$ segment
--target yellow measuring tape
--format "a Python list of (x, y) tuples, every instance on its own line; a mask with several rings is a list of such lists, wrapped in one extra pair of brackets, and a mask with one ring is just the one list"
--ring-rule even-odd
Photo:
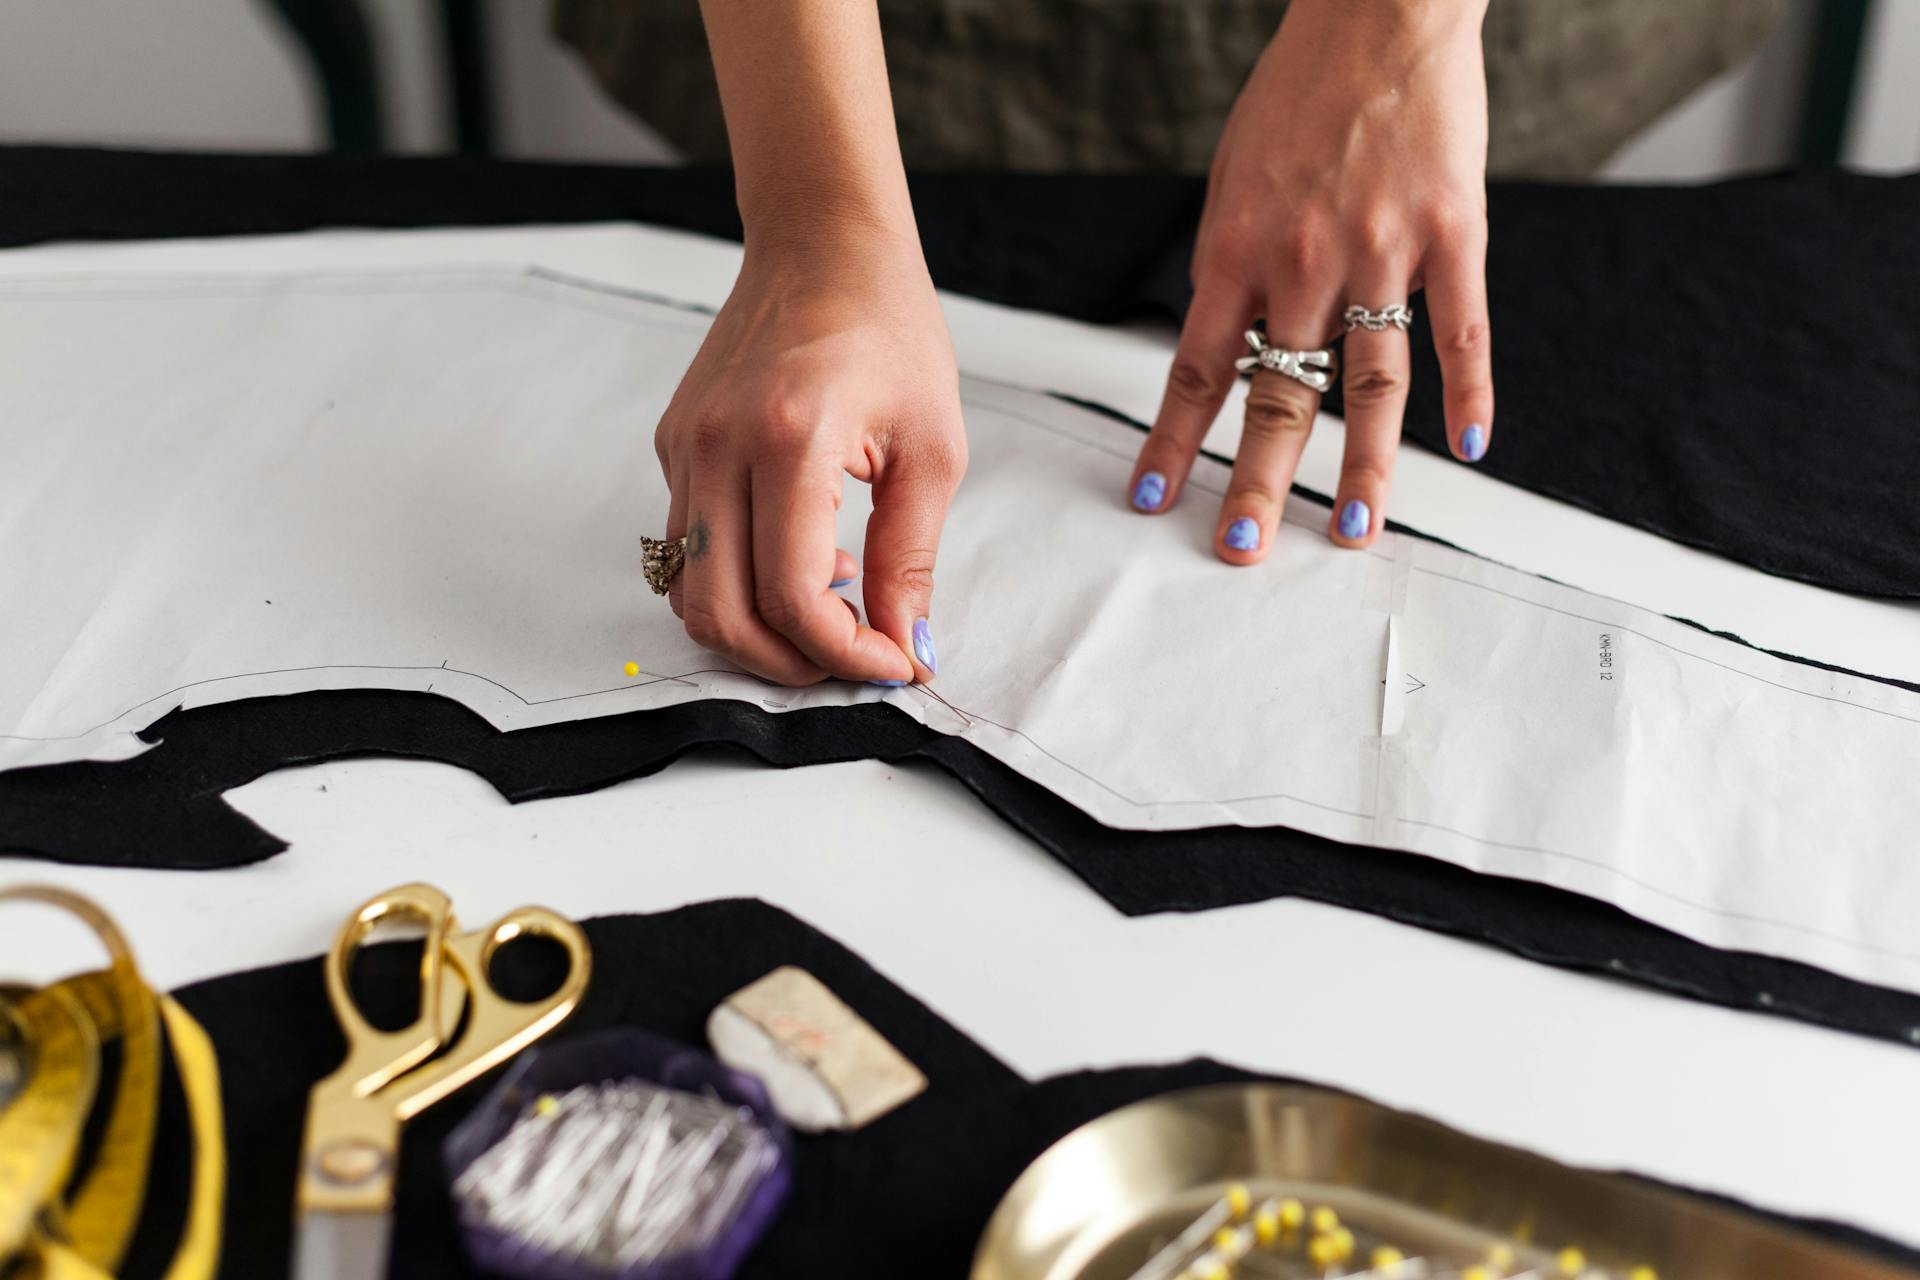
[[(166, 1280), (204, 1280), (216, 1270), (225, 1179), (225, 1153), (216, 1059), (209, 1037), (179, 1004), (147, 987), (118, 928), (97, 906), (77, 895), (47, 886), (0, 889), (0, 902), (35, 902), (66, 910), (91, 928), (109, 954), (108, 967), (36, 989), (0, 988), (0, 1202), (0, 1271), (13, 1264), (22, 1280), (110, 1280), (125, 1256), (144, 1202), (158, 1113), (162, 1024), (185, 1095), (194, 1151), (188, 1213)], [(117, 1040), (120, 1056), (96, 1150), (84, 1171), (77, 1170), (85, 1130), (100, 1091), (103, 1046)]]

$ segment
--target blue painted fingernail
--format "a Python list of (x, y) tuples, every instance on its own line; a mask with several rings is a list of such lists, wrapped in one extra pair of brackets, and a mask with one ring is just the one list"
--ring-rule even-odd
[(1164, 502), (1166, 493), (1166, 476), (1156, 471), (1148, 471), (1140, 476), (1133, 490), (1131, 501), (1134, 508), (1143, 512), (1157, 511)]
[(1258, 549), (1260, 542), (1259, 525), (1252, 518), (1240, 517), (1231, 522), (1224, 535), (1224, 542), (1230, 548), (1241, 551), (1252, 551)]
[(1483, 458), (1487, 449), (1487, 442), (1485, 429), (1481, 424), (1475, 423), (1466, 427), (1462, 434), (1460, 444), (1462, 456), (1467, 462), (1477, 462)]
[(850, 585), (854, 579), (850, 577), (834, 579), (829, 584), (830, 589), (838, 589)]
[(1351, 540), (1358, 540), (1365, 537), (1370, 530), (1371, 514), (1366, 503), (1357, 499), (1347, 501), (1341, 511), (1338, 524), (1339, 533), (1344, 537)]
[(923, 618), (915, 621), (912, 631), (913, 648), (916, 658), (931, 672), (938, 672), (937, 656), (928, 621)]
[(875, 686), (885, 688), (894, 688), (903, 687), (909, 683), (907, 680), (872, 680), (867, 683)]

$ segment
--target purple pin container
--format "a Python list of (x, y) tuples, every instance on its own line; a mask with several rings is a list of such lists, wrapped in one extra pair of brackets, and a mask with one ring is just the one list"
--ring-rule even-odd
[(490, 1273), (533, 1280), (728, 1280), (783, 1205), (791, 1181), (792, 1139), (757, 1077), (731, 1069), (705, 1053), (634, 1029), (617, 1029), (577, 1036), (527, 1051), (475, 1109), (448, 1137), (442, 1150), (449, 1186), (505, 1136), (542, 1095), (559, 1095), (577, 1087), (636, 1081), (693, 1094), (706, 1094), (748, 1109), (773, 1143), (777, 1157), (740, 1200), (729, 1221), (698, 1248), (611, 1270), (577, 1254), (556, 1252), (500, 1230), (459, 1204), (464, 1246), (475, 1265)]

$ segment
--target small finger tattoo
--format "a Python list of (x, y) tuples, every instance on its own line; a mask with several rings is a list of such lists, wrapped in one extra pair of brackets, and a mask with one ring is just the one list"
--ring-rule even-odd
[(708, 552), (710, 544), (710, 534), (708, 526), (702, 515), (696, 513), (688, 530), (686, 555), (689, 560), (696, 561), (702, 560)]

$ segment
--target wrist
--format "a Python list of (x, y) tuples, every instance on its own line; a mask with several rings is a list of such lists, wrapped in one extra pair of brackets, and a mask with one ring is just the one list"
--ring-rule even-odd
[(815, 269), (846, 271), (882, 265), (896, 271), (904, 267), (924, 273), (926, 269), (911, 209), (903, 190), (898, 201), (846, 193), (823, 194), (816, 184), (784, 192), (764, 191), (750, 200), (743, 191), (741, 202), (747, 260), (789, 271)]
[(1450, 40), (1469, 39), (1478, 42), (1489, 0), (1291, 0), (1287, 13), (1302, 12), (1339, 23), (1352, 24), (1387, 35), (1413, 38), (1424, 44), (1444, 43)]

